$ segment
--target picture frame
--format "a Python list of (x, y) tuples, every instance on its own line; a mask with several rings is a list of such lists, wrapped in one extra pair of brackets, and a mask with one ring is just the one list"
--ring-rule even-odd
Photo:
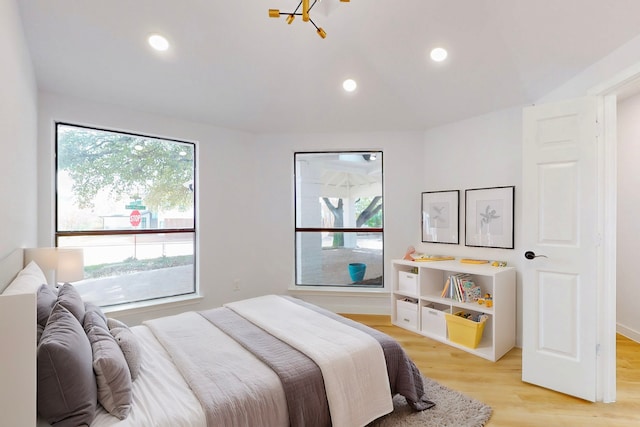
[(451, 190), (449, 191), (439, 191), (423, 192), (421, 205), (422, 215), (421, 225), (422, 231), (422, 242), (433, 243), (459, 244), (459, 208), (460, 190)]
[(465, 246), (514, 249), (514, 204), (515, 186), (510, 186), (470, 189), (465, 190)]

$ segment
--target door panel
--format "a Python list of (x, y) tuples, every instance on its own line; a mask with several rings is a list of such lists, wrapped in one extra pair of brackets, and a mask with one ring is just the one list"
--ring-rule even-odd
[(523, 118), (523, 233), (525, 250), (541, 255), (525, 262), (523, 272), (523, 381), (593, 401), (596, 397), (597, 292), (598, 262), (598, 228), (597, 106), (595, 97), (525, 108)]
[(541, 293), (537, 299), (540, 303), (538, 316), (540, 323), (537, 327), (541, 334), (538, 338), (539, 347), (536, 351), (577, 359), (577, 346), (576, 337), (580, 336), (577, 329), (578, 285), (578, 279), (577, 275), (540, 272), (539, 288)]
[[(574, 161), (554, 164), (541, 165), (538, 171), (540, 182), (540, 194), (541, 206), (545, 207), (540, 212), (540, 224), (538, 240), (539, 244), (549, 244), (577, 246), (577, 189), (577, 165)], [(558, 186), (558, 182), (563, 184)]]

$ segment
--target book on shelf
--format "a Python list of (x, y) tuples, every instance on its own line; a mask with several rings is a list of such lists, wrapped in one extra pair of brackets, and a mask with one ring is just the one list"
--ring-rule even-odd
[(467, 276), (462, 274), (457, 274), (455, 275), (454, 275), (456, 287), (455, 286), (456, 293), (456, 297), (455, 299), (460, 302), (464, 300), (464, 298), (462, 286), (462, 282), (465, 278)]
[(457, 289), (456, 277), (453, 275), (449, 277), (450, 283), (450, 285), (447, 297), (451, 299), (456, 299), (457, 297), (457, 292), (456, 287)]
[(457, 278), (458, 300), (459, 302), (463, 302), (465, 299), (463, 284), (466, 279), (466, 276), (461, 276)]
[(463, 285), (465, 299), (464, 302), (470, 303), (477, 302), (478, 299), (482, 297), (482, 292), (481, 288), (472, 281), (467, 279)]
[(448, 295), (450, 284), (450, 277), (448, 277), (441, 293), (441, 297), (446, 298)]
[(470, 275), (465, 273), (458, 273), (448, 276), (441, 293), (441, 297), (448, 298), (461, 302), (472, 302), (477, 300), (481, 294), (481, 289), (473, 281)]

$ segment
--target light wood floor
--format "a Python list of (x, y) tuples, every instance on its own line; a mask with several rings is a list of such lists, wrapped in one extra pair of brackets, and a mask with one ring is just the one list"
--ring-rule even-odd
[(588, 402), (525, 383), (521, 382), (521, 349), (514, 348), (497, 362), (491, 362), (392, 325), (388, 316), (360, 315), (344, 315), (390, 335), (399, 341), (424, 375), (491, 406), (494, 412), (488, 424), (489, 427), (540, 426), (550, 427), (565, 426), (569, 427), (614, 426), (640, 426), (640, 345), (622, 336), (617, 335), (617, 402), (608, 404)]

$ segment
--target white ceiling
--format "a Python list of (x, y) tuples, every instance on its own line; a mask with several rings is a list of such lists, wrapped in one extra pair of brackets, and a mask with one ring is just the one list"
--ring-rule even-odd
[[(328, 33), (326, 39), (319, 38), (312, 25), (298, 18), (290, 25), (268, 16), (268, 8), (278, 8), (285, 12), (295, 8), (298, 0), (118, 0), (98, 1), (76, 0), (18, 0), (40, 90), (251, 132), (298, 132), (420, 130), (499, 109), (531, 103), (639, 33), (640, 0), (352, 0), (347, 4), (334, 0), (324, 0), (311, 11), (311, 18)], [(151, 51), (145, 42), (148, 35), (155, 32), (164, 33), (173, 47), (163, 55)], [(427, 59), (431, 47), (447, 47), (450, 58), (439, 65)], [(357, 91), (347, 94), (340, 86), (346, 77), (358, 81)]]

